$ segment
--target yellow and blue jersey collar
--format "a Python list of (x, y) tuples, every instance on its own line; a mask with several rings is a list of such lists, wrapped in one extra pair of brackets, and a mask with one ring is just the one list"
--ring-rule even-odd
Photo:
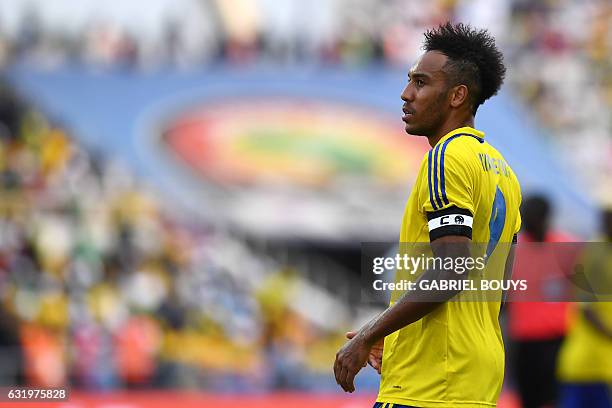
[(436, 146), (450, 139), (450, 138), (454, 138), (460, 136), (469, 136), (473, 137), (481, 143), (485, 143), (484, 142), (485, 133), (469, 126), (465, 126), (451, 131), (442, 137), (436, 144)]

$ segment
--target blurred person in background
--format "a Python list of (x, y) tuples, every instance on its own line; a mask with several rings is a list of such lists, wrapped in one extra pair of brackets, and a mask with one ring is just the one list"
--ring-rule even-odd
[[(20, 385), (23, 384), (23, 372), (24, 366), (23, 351), (19, 340), (19, 322), (12, 312), (2, 305), (0, 305), (0, 386)], [(0, 279), (3, 279), (5, 271), (0, 270)]]
[[(600, 301), (595, 298), (589, 303), (581, 303), (573, 323), (561, 348), (559, 359), (558, 375), (562, 385), (559, 404), (560, 408), (612, 408), (612, 302)], [(582, 259), (588, 282), (595, 292), (610, 296), (612, 276), (612, 253), (609, 248), (612, 241), (612, 209), (609, 208), (602, 213), (603, 244), (590, 243)]]
[[(523, 407), (532, 408), (554, 406), (558, 393), (558, 386), (555, 376), (555, 370), (558, 352), (567, 330), (569, 304), (564, 302), (527, 302), (515, 301), (508, 304), (509, 322), (509, 335), (513, 344), (515, 368), (514, 373)], [(534, 195), (525, 199), (521, 209), (523, 224), (523, 230), (519, 237), (519, 243), (536, 243), (571, 242), (571, 236), (551, 229), (552, 208), (549, 199), (542, 195)], [(516, 265), (512, 279), (534, 280), (539, 271), (545, 270), (549, 258), (541, 255), (542, 246), (522, 245), (516, 255)], [(541, 288), (545, 291), (552, 288)]]

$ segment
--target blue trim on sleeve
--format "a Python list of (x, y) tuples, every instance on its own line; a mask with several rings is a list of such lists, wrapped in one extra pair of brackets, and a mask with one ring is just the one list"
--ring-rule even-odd
[(441, 189), (442, 199), (444, 203), (445, 204), (449, 204), (449, 201), (446, 195), (445, 186), (445, 178), (444, 163), (445, 151), (450, 141), (460, 136), (459, 134), (453, 136), (446, 140), (442, 146), (441, 157), (440, 171), (441, 185)]
[(433, 150), (430, 150), (429, 154), (428, 155), (428, 183), (429, 195), (430, 201), (434, 210), (437, 210), (437, 207), (433, 199), (432, 188), (432, 168), (431, 170), (432, 154)]
[(438, 170), (437, 172), (438, 153), (440, 149), (440, 145), (437, 145), (435, 149), (434, 155), (433, 157), (434, 165), (433, 172), (434, 190), (437, 204), (440, 209), (443, 206), (442, 201), (438, 192)]
[[(444, 162), (445, 152), (446, 148), (450, 141), (460, 136), (470, 136), (476, 139), (481, 143), (484, 143), (484, 139), (481, 138), (469, 133), (461, 133), (454, 135), (449, 138), (443, 143), (441, 151), (440, 168), (440, 180), (442, 200), (446, 206), (449, 202), (446, 194), (445, 185), (445, 179)], [(439, 205), (442, 207), (442, 204)]]

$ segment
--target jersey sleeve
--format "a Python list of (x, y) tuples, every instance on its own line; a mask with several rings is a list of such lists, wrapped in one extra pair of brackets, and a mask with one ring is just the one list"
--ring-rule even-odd
[(428, 153), (426, 166), (423, 166), (423, 177), (427, 178), (426, 182), (422, 182), (419, 195), (421, 210), (427, 216), (430, 240), (434, 240), (447, 235), (461, 235), (472, 239), (472, 229), (474, 209), (474, 197), (473, 176), (467, 163), (456, 150), (444, 149), (445, 144), (437, 146)]

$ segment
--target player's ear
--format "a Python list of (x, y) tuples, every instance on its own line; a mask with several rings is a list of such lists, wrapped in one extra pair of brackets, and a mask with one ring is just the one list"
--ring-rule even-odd
[(450, 101), (451, 107), (456, 108), (460, 107), (463, 103), (467, 102), (468, 96), (468, 89), (466, 85), (461, 84), (456, 86), (451, 89), (450, 96)]

